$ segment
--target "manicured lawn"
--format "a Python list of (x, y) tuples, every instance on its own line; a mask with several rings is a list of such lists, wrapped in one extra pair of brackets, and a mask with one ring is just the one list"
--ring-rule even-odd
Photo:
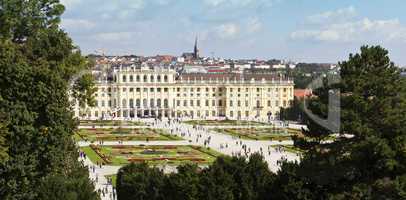
[(277, 148), (279, 147), (283, 149), (284, 151), (296, 154), (298, 153), (300, 154), (305, 152), (305, 151), (292, 145), (271, 145), (271, 147)]
[(138, 121), (133, 121), (115, 120), (81, 120), (80, 123), (80, 125), (85, 126), (122, 126), (146, 126), (146, 124), (142, 122)]
[[(296, 135), (300, 137), (304, 137), (301, 130), (292, 129), (288, 128), (287, 129), (277, 128), (257, 128), (253, 127), (251, 128), (214, 128), (211, 130), (221, 133), (230, 135), (241, 138), (241, 139), (258, 140), (264, 140), (283, 141), (292, 140), (292, 136)], [(325, 140), (332, 140), (336, 139), (332, 136), (328, 136), (330, 137), (325, 138)]]
[(286, 129), (272, 128), (224, 128), (226, 129), (220, 128), (215, 128), (214, 131), (221, 133), (230, 135), (241, 138), (241, 139), (262, 140), (270, 140), (279, 141), (292, 140), (292, 136), (296, 134), (297, 133)]
[(102, 158), (90, 147), (82, 147), (80, 148), (93, 163), (97, 163), (98, 161), (98, 163), (103, 162)]
[[(119, 140), (124, 141), (146, 141), (147, 139), (150, 141), (156, 141), (177, 140), (183, 140), (179, 136), (171, 135), (163, 129), (143, 128), (128, 129), (122, 128), (115, 129), (93, 128), (90, 129), (80, 129), (77, 133), (81, 140), (96, 141), (115, 141)], [(75, 139), (79, 139), (76, 136)]]
[(144, 146), (136, 145), (138, 146), (128, 145), (102, 146), (91, 145), (90, 147), (83, 147), (87, 149), (85, 152), (90, 150), (94, 152), (88, 157), (91, 159), (102, 159), (104, 164), (111, 165), (124, 165), (133, 162), (146, 162), (153, 165), (165, 164), (170, 165), (177, 165), (189, 162), (192, 162), (198, 164), (209, 164), (215, 161), (216, 157), (221, 155), (221, 154), (213, 150), (203, 147), (188, 145), (150, 145)]
[(266, 123), (252, 121), (236, 120), (191, 120), (189, 121), (184, 121), (184, 123), (194, 125), (213, 126), (249, 126), (247, 125), (254, 126), (261, 126), (270, 125)]

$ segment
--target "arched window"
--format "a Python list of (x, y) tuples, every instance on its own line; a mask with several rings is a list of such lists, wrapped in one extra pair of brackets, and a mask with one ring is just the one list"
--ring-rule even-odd
[(140, 82), (140, 76), (138, 75), (136, 75), (136, 82)]
[(129, 79), (131, 79), (128, 81), (133, 82), (134, 80), (133, 79), (133, 75), (130, 75)]
[(161, 76), (159, 74), (157, 77), (157, 82), (161, 82)]
[(161, 99), (157, 99), (157, 107), (160, 108), (161, 108)]
[(148, 107), (147, 99), (143, 99), (143, 106), (144, 108)]
[(164, 108), (168, 108), (168, 99), (164, 99)]
[(147, 82), (147, 75), (144, 75), (143, 80), (143, 82)]
[(130, 98), (129, 103), (130, 108), (134, 108), (134, 101), (135, 100), (131, 99)]
[(164, 82), (168, 82), (168, 76), (166, 75), (164, 75)]
[(155, 99), (150, 99), (150, 106), (151, 108), (155, 107), (154, 100)]
[(154, 82), (154, 76), (152, 74), (150, 77), (150, 82)]
[(136, 99), (136, 107), (139, 108), (140, 106), (140, 99)]
[(126, 75), (123, 75), (122, 78), (122, 82), (126, 82)]
[(127, 103), (126, 99), (123, 99), (122, 102), (122, 107), (125, 107), (123, 108), (127, 107)]

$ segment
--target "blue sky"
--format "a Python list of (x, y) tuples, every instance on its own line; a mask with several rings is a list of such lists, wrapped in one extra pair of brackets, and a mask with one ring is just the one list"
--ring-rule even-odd
[(186, 51), (192, 51), (195, 35), (199, 37), (199, 47), (202, 55), (230, 58), (254, 58), (265, 59), (276, 58), (310, 62), (336, 62), (346, 59), (349, 53), (357, 51), (362, 44), (381, 45), (389, 50), (391, 58), (399, 65), (406, 65), (406, 15), (404, 11), (406, 0), (61, 0), (66, 6), (66, 11), (62, 20), (62, 26), (70, 35), (84, 53), (93, 53), (97, 50), (102, 50), (109, 54), (125, 54), (150, 55), (165, 54), (178, 55)]

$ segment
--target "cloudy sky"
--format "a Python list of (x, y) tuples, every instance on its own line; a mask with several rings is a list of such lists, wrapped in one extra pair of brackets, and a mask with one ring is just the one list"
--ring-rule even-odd
[(149, 55), (166, 54), (179, 55), (183, 52), (192, 50), (195, 37), (199, 37), (199, 47), (202, 55), (230, 58), (259, 58), (264, 59), (277, 58), (311, 62), (336, 62), (347, 58), (349, 53), (357, 51), (362, 44), (380, 44), (389, 50), (392, 58), (398, 65), (406, 65), (406, 15), (404, 9), (406, 5), (406, 0), (60, 0), (67, 8), (62, 20), (62, 26), (70, 35), (84, 53), (93, 53), (97, 50), (102, 50), (109, 54), (126, 54)]

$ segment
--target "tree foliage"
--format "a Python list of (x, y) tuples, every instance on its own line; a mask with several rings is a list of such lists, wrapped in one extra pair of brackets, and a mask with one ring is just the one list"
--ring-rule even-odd
[[(318, 143), (317, 147), (307, 153), (299, 164), (294, 165), (287, 163), (282, 169), (288, 168), (293, 173), (288, 176), (288, 184), (299, 183), (301, 190), (289, 190), (290, 194), (296, 199), (406, 199), (405, 193), (406, 153), (406, 99), (402, 94), (402, 85), (399, 70), (390, 60), (386, 50), (378, 46), (363, 46), (360, 53), (350, 56), (348, 61), (340, 62), (341, 72), (341, 83), (322, 87), (311, 109), (315, 113), (325, 117), (327, 112), (328, 95), (329, 89), (340, 88), (341, 108), (341, 122), (340, 133), (351, 137), (340, 137), (331, 143), (323, 144)], [(315, 126), (308, 122), (309, 132), (327, 135), (332, 133), (323, 128)], [(310, 191), (318, 196), (306, 197), (298, 194), (304, 191)], [(278, 175), (284, 173), (283, 169)]]
[(176, 200), (180, 199), (191, 200), (205, 199), (212, 200), (228, 200), (232, 199), (239, 200), (250, 200), (269, 199), (268, 189), (271, 185), (274, 179), (274, 174), (270, 172), (267, 164), (259, 154), (253, 154), (248, 161), (242, 157), (220, 157), (209, 167), (201, 170), (195, 165), (188, 164), (183, 166), (179, 166), (176, 173), (165, 174), (160, 170), (156, 168), (151, 168), (144, 164), (130, 164), (120, 169), (117, 178), (117, 185), (118, 199), (130, 199), (134, 200), (143, 199), (155, 199)]
[[(65, 8), (56, 0), (1, 0), (0, 5), (0, 113), (4, 113), (7, 123), (2, 123), (1, 135), (6, 132), (7, 150), (8, 158), (6, 162), (0, 164), (0, 199), (41, 199), (54, 196), (71, 198), (73, 193), (79, 194), (79, 189), (89, 188), (83, 192), (90, 192), (86, 198), (82, 195), (76, 195), (74, 199), (98, 199), (97, 195), (91, 192), (92, 185), (87, 177), (87, 172), (77, 160), (78, 156), (77, 151), (71, 136), (76, 128), (68, 96), (69, 82), (73, 75), (86, 67), (86, 61), (64, 31), (59, 28), (60, 16)], [(45, 186), (56, 182), (62, 187), (60, 191)], [(57, 193), (51, 194), (50, 190)]]

